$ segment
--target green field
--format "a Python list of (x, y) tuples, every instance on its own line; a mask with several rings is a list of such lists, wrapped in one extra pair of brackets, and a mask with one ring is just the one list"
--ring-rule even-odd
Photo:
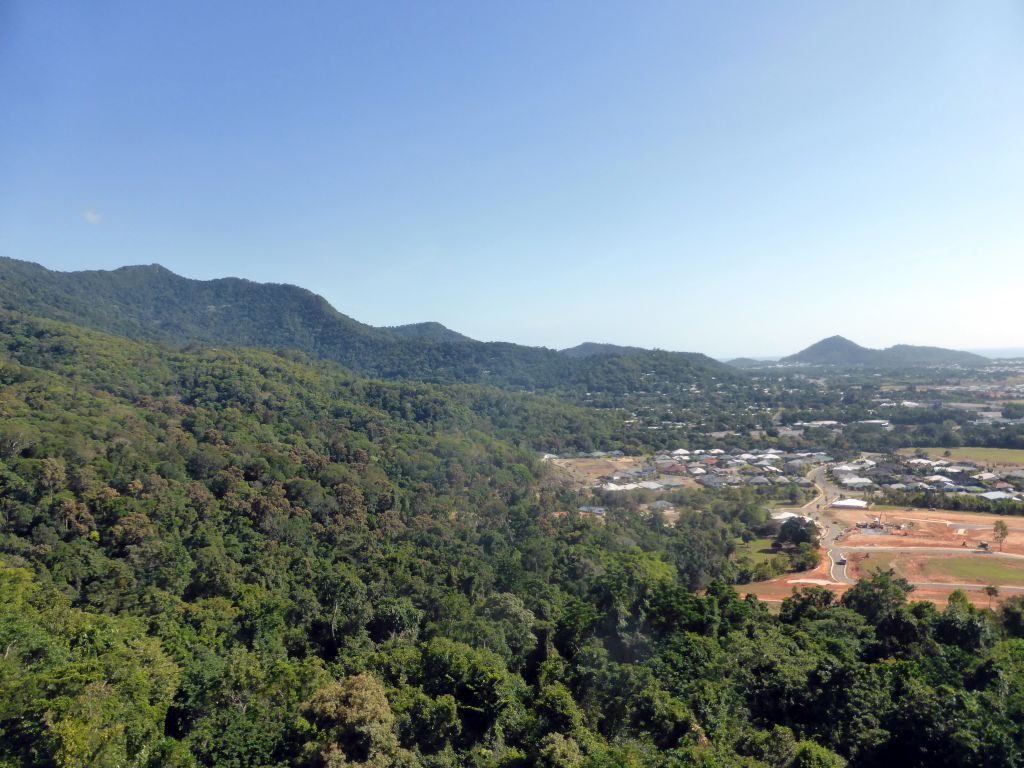
[(894, 562), (900, 554), (893, 552), (876, 552), (871, 554), (859, 564), (859, 570), (865, 575), (879, 571), (883, 571), (891, 568), (895, 568)]
[(1013, 561), (982, 555), (976, 556), (937, 558), (925, 561), (922, 565), (927, 577), (936, 581), (953, 581), (976, 582), (989, 584), (1019, 585), (1024, 584), (1024, 561)]
[[(945, 448), (939, 447), (904, 448), (898, 452), (904, 455), (911, 456), (920, 451), (925, 452), (929, 458), (936, 459), (944, 458), (954, 461), (970, 461), (981, 464), (994, 465), (1009, 465), (1024, 466), (1024, 450), (975, 447)], [(945, 456), (948, 451), (949, 456)]]
[(746, 556), (750, 558), (753, 563), (757, 564), (779, 556), (771, 546), (774, 539), (768, 538), (750, 540), (750, 543), (738, 543), (734, 555), (736, 557)]

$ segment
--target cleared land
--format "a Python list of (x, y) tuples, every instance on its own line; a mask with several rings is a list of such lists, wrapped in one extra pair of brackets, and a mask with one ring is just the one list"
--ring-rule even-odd
[(923, 564), (925, 575), (931, 577), (938, 582), (948, 581), (959, 582), (975, 582), (983, 584), (1018, 585), (1024, 584), (1024, 562), (1015, 562), (983, 556), (969, 557), (947, 557), (931, 559)]
[(550, 464), (558, 469), (575, 483), (585, 487), (590, 487), (596, 484), (601, 476), (612, 475), (637, 469), (644, 463), (638, 458), (628, 457), (606, 458), (595, 459), (591, 458), (571, 459), (563, 458), (551, 460)]
[(889, 552), (859, 553), (850, 556), (850, 572), (856, 576), (867, 576), (874, 572), (891, 568), (900, 576), (915, 582), (961, 584), (973, 583), (981, 585), (994, 584), (1004, 586), (1024, 586), (1024, 561), (1017, 562), (983, 554), (959, 555), (914, 553), (908, 552)]
[(896, 570), (896, 562), (899, 557), (899, 553), (887, 552), (852, 554), (849, 559), (848, 572), (853, 577), (867, 576), (873, 573), (890, 569)]
[[(975, 549), (983, 542), (987, 542), (992, 550), (1000, 549), (994, 539), (994, 523), (1001, 519), (1009, 529), (1009, 535), (1003, 544), (1002, 551), (1013, 554), (1024, 554), (1024, 517), (1004, 516), (980, 513), (956, 512), (942, 510), (932, 511), (920, 509), (894, 509), (890, 507), (873, 509), (866, 512), (857, 510), (829, 510), (829, 517), (852, 529), (837, 546), (864, 547), (925, 547)], [(855, 528), (857, 522), (870, 522), (875, 516), (881, 516), (884, 522), (903, 525), (905, 530), (883, 533)]]
[[(643, 457), (611, 457), (607, 458), (562, 458), (551, 460), (550, 464), (555, 467), (575, 484), (583, 488), (593, 487), (599, 483), (601, 477), (615, 475), (643, 468), (648, 465)], [(669, 487), (698, 489), (702, 487), (692, 478), (672, 475), (659, 475), (652, 479)]]
[[(915, 448), (901, 449), (899, 453), (910, 456), (914, 455), (918, 452), (923, 452), (930, 458), (934, 460), (945, 458), (954, 461), (969, 461), (990, 466), (1024, 466), (1024, 450), (974, 447), (948, 448), (936, 447)], [(948, 451), (949, 456), (945, 456)]]

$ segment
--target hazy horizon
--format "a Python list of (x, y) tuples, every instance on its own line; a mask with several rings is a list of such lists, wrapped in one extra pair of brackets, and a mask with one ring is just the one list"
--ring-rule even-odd
[(42, 4), (15, 0), (0, 7), (0, 91), (7, 109), (0, 127), (0, 254), (68, 271), (158, 262), (182, 276), (204, 279), (229, 276), (307, 286), (346, 314), (374, 326), (436, 321), (474, 338), (562, 348), (588, 341), (701, 352), (720, 358), (786, 355), (834, 333), (873, 348), (903, 343), (970, 349), (1023, 347), (1017, 309), (1024, 272), (1024, 50), (1024, 6), (1004, 0), (978, 7), (951, 2), (863, 3), (855, 6), (786, 2), (770, 4), (597, 3), (357, 7), (306, 1), (250, 12), (249, 4)]

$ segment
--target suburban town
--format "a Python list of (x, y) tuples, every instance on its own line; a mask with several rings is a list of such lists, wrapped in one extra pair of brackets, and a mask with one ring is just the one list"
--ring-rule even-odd
[[(1024, 524), (1004, 523), (1003, 516), (1024, 513), (1024, 457), (1011, 452), (937, 451), (909, 450), (887, 454), (864, 454), (843, 462), (820, 450), (786, 452), (779, 449), (680, 448), (643, 457), (628, 457), (620, 451), (579, 453), (571, 456), (544, 455), (541, 459), (577, 483), (590, 500), (577, 506), (576, 516), (603, 525), (616, 510), (614, 499), (632, 497), (640, 515), (658, 514), (664, 526), (676, 525), (681, 511), (671, 500), (681, 491), (719, 493), (748, 487), (769, 505), (767, 529), (779, 531), (791, 520), (814, 532), (806, 538), (819, 551), (816, 559), (790, 561), (814, 564), (808, 571), (780, 574), (766, 565), (775, 557), (791, 550), (779, 546), (779, 534), (765, 539), (760, 556), (744, 543), (737, 547), (738, 557), (762, 557), (756, 580), (745, 588), (768, 602), (784, 599), (794, 588), (815, 584), (841, 593), (860, 577), (883, 568), (894, 568), (915, 583), (919, 597), (941, 603), (958, 588), (980, 605), (994, 594), (1024, 594)], [(554, 513), (565, 518), (569, 511)]]

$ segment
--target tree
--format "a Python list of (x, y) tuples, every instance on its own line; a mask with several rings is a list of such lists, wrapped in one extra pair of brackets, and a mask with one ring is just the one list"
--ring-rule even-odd
[(47, 492), (49, 500), (52, 501), (54, 493), (62, 488), (66, 481), (66, 465), (63, 459), (49, 457), (42, 460), (38, 472), (38, 479), (40, 487)]
[(788, 543), (795, 545), (806, 543), (816, 548), (819, 540), (818, 529), (812, 521), (803, 519), (799, 517), (791, 517), (783, 523), (776, 537), (776, 541), (782, 544)]
[(362, 673), (319, 689), (303, 706), (304, 711), (318, 731), (316, 739), (308, 744), (306, 750), (309, 760), (315, 764), (325, 766), (345, 766), (353, 763), (381, 767), (389, 765), (400, 750), (395, 730), (395, 718), (381, 684), (372, 674)]
[(831, 751), (811, 741), (801, 741), (797, 743), (794, 759), (790, 764), (790, 768), (844, 768), (847, 763), (843, 758)]
[(1001, 552), (1003, 548), (1003, 545), (1009, 534), (1009, 529), (1005, 521), (1001, 520), (997, 520), (994, 525), (993, 537), (999, 546)]
[(571, 737), (567, 738), (560, 733), (554, 732), (544, 736), (539, 746), (536, 764), (539, 768), (579, 768), (583, 761), (583, 755), (576, 741)]
[(1003, 626), (1009, 636), (1013, 638), (1024, 638), (1024, 595), (1015, 595), (1007, 599), (1002, 603), (1000, 614)]
[(999, 590), (997, 586), (993, 585), (986, 585), (983, 590), (989, 599), (988, 606), (990, 610), (992, 606), (992, 600), (999, 596)]
[(129, 619), (94, 615), (71, 608), (62, 594), (43, 590), (25, 570), (0, 567), (0, 704), (0, 766), (52, 765), (67, 768), (113, 765), (131, 765), (163, 737), (165, 718), (179, 680), (179, 670), (154, 638), (147, 637), (141, 625)]
[(862, 579), (844, 594), (841, 600), (843, 605), (859, 613), (872, 623), (877, 625), (883, 619), (901, 609), (906, 603), (907, 596), (915, 589), (907, 580), (896, 576), (894, 570), (890, 570), (876, 572), (869, 579)]

